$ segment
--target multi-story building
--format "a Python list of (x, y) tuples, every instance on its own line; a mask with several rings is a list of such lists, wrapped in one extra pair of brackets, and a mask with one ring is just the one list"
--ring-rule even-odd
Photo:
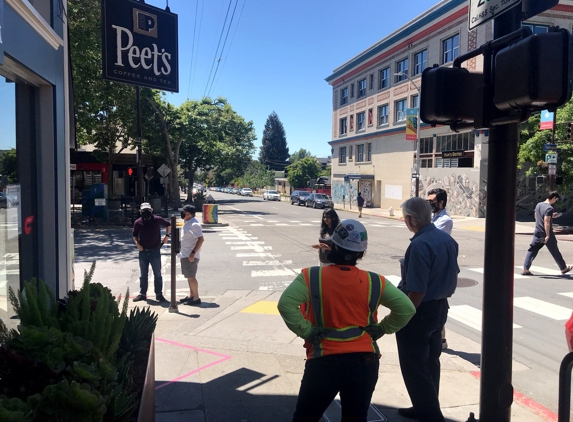
[[(325, 80), (333, 87), (332, 108), (332, 187), (332, 194), (334, 202), (347, 208), (354, 205), (357, 193), (361, 191), (369, 206), (385, 208), (398, 208), (402, 202), (414, 194), (415, 142), (406, 140), (406, 109), (418, 108), (421, 85), (421, 73), (427, 67), (435, 64), (451, 66), (455, 57), (477, 48), (492, 38), (492, 20), (468, 32), (469, 0), (444, 0), (335, 69)], [(433, 127), (420, 124), (420, 196), (425, 197), (428, 190), (438, 187), (446, 189), (449, 196), (447, 207), (452, 214), (478, 217), (485, 216), (485, 201), (487, 189), (487, 154), (488, 130), (454, 133), (446, 126)], [(524, 23), (535, 33), (546, 32), (550, 26), (557, 26), (571, 30), (573, 1), (562, 0), (560, 4)], [(483, 61), (479, 56), (464, 63), (464, 67), (474, 71), (482, 71)]]

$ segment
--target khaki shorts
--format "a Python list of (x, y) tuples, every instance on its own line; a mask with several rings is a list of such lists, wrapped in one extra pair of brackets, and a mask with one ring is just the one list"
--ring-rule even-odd
[(196, 276), (197, 271), (198, 267), (199, 259), (194, 259), (193, 263), (189, 261), (188, 258), (182, 258), (181, 260), (181, 264), (182, 274), (187, 278), (195, 278)]

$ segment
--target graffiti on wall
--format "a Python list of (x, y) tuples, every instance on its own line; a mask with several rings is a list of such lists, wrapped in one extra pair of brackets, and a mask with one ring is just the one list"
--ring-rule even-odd
[(357, 181), (344, 182), (335, 180), (332, 184), (332, 199), (335, 204), (341, 204), (345, 207), (349, 207), (356, 206), (356, 198), (358, 191)]
[[(485, 201), (486, 193), (485, 189), (480, 189), (477, 177), (477, 173), (469, 175), (464, 172), (456, 173), (454, 169), (444, 169), (443, 173), (448, 172), (450, 174), (438, 175), (422, 175), (419, 183), (420, 197), (427, 197), (427, 193), (431, 190), (437, 188), (444, 189), (448, 195), (447, 209), (449, 214), (454, 215), (472, 217), (481, 217), (485, 216)], [(415, 196), (415, 180), (412, 180), (412, 187), (411, 196)]]

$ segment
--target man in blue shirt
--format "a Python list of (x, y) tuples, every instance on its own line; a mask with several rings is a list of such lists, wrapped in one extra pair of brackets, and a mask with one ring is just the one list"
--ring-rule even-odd
[(397, 409), (399, 414), (408, 418), (417, 419), (422, 422), (444, 422), (438, 398), (440, 377), (441, 333), (447, 318), (448, 308), (447, 298), (455, 292), (459, 270), (457, 262), (458, 246), (451, 236), (435, 227), (431, 222), (431, 207), (427, 200), (414, 196), (401, 205), (406, 226), (414, 233), (405, 255), (401, 281), (398, 288), (407, 294), (417, 309), (416, 313), (407, 325), (396, 333), (396, 337), (401, 370), (413, 407)]
[(444, 189), (436, 188), (429, 191), (427, 198), (432, 210), (432, 223), (439, 229), (451, 235), (453, 227), (453, 222), (446, 210), (447, 198), (447, 193)]

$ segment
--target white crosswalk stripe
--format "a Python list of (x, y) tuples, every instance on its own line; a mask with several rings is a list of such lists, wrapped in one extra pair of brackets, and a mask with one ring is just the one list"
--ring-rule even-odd
[[(451, 306), (448, 312), (448, 319), (453, 319), (479, 331), (481, 331), (482, 327), (482, 311), (478, 309), (468, 305), (454, 305), (456, 306)], [(523, 327), (516, 324), (512, 324), (514, 329)]]
[(519, 297), (514, 299), (514, 306), (555, 320), (568, 320), (571, 315), (571, 309), (567, 308), (537, 299), (529, 297)]

